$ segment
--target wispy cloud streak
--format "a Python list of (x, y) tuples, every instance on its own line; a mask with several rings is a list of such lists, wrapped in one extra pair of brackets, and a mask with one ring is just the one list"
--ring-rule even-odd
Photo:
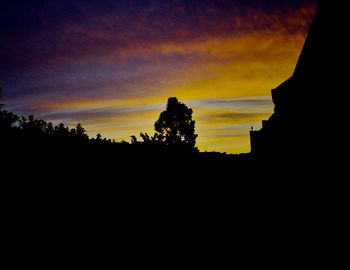
[(256, 125), (272, 111), (272, 104), (269, 98), (271, 88), (275, 87), (291, 74), (319, 1), (305, 0), (286, 1), (282, 0), (256, 1), (200, 0), (187, 1), (183, 0), (75, 1), (34, 1), (19, 3), (15, 1), (6, 1), (0, 15), (0, 44), (0, 83), (4, 91), (4, 102), (15, 112), (27, 115), (33, 113), (48, 120), (85, 123), (92, 135), (99, 128), (109, 136), (125, 139), (133, 133), (143, 130), (152, 131), (154, 122), (169, 96), (176, 96), (194, 108), (198, 127), (201, 149), (218, 147), (220, 151), (226, 148), (229, 153), (248, 148), (247, 129)]

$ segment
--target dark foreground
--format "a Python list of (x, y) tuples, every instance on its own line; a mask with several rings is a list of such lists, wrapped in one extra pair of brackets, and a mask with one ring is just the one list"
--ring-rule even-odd
[(284, 158), (255, 157), (249, 154), (230, 156), (216, 153), (203, 153), (174, 150), (133, 149), (129, 147), (104, 145), (73, 145), (36, 143), (26, 144), (18, 143), (1, 145), (2, 222), (5, 256), (15, 263), (65, 266), (70, 265), (106, 268), (111, 265), (148, 266), (159, 268), (166, 266), (201, 265), (211, 268), (223, 268), (229, 265), (243, 264), (253, 266), (269, 265), (277, 268), (281, 265), (299, 266), (308, 260), (312, 266), (322, 261), (322, 265), (333, 266), (337, 263), (333, 259), (323, 260), (324, 253), (330, 258), (329, 246), (335, 245), (334, 238), (340, 238), (338, 224), (343, 225), (341, 211), (346, 199), (333, 185), (337, 178), (314, 172), (304, 158), (290, 162)]

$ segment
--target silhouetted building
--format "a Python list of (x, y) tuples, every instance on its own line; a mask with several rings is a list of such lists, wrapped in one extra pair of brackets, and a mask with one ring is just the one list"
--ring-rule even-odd
[(339, 70), (338, 48), (339, 38), (335, 39), (335, 30), (334, 11), (335, 3), (330, 1), (321, 1), (310, 29), (292, 77), (288, 79), (277, 88), (272, 90), (272, 99), (275, 106), (273, 115), (266, 121), (262, 121), (262, 128), (258, 131), (250, 130), (251, 146), (251, 153), (258, 157), (272, 157), (281, 158), (285, 157), (312, 156), (331, 152), (336, 143), (337, 138), (334, 133), (336, 128), (332, 123), (336, 124), (336, 105), (333, 101), (335, 96), (336, 82), (339, 76), (335, 70)]

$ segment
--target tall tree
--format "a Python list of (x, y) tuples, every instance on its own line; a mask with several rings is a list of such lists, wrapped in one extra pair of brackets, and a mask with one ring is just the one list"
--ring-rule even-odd
[(184, 143), (193, 147), (195, 146), (197, 136), (198, 136), (195, 132), (195, 122), (192, 118), (193, 110), (189, 108), (183, 103), (179, 102), (176, 97), (170, 97), (168, 100), (166, 110), (161, 113), (158, 120), (155, 123), (155, 130), (165, 136), (166, 143), (169, 145), (173, 145), (181, 143)]
[(76, 137), (77, 135), (80, 139), (84, 140), (82, 139), (88, 139), (88, 135), (85, 133), (86, 131), (82, 126), (80, 123), (78, 123), (75, 129)]

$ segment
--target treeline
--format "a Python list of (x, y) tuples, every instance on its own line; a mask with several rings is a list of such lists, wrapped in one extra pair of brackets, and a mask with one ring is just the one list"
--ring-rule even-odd
[[(106, 145), (111, 145), (115, 148), (123, 149), (133, 151), (137, 150), (154, 151), (164, 151), (168, 150), (175, 151), (190, 151), (199, 152), (195, 146), (197, 135), (194, 133), (195, 129), (195, 121), (191, 120), (193, 111), (175, 98), (169, 98), (166, 110), (161, 113), (159, 118), (155, 123), (155, 127), (156, 133), (152, 136), (141, 132), (139, 140), (135, 135), (130, 136), (132, 141), (128, 142), (124, 141), (119, 142), (109, 139), (103, 138), (99, 132), (95, 138), (89, 138), (84, 127), (79, 123), (74, 128), (70, 128), (62, 123), (55, 125), (51, 122), (47, 122), (41, 119), (37, 119), (32, 115), (27, 117), (17, 115), (4, 109), (4, 105), (0, 103), (0, 137), (2, 146), (15, 145), (34, 145), (57, 146)], [(1, 99), (1, 88), (0, 90), (0, 101)]]
[[(4, 105), (0, 105), (0, 170), (5, 171), (12, 177), (23, 179), (41, 179), (48, 180), (59, 179), (63, 181), (70, 179), (75, 179), (74, 185), (80, 185), (79, 181), (90, 179), (102, 180), (116, 179), (123, 181), (131, 178), (144, 180), (151, 177), (158, 180), (171, 179), (191, 179), (218, 178), (218, 171), (223, 175), (231, 172), (233, 161), (236, 167), (243, 171), (248, 157), (239, 155), (226, 155), (226, 153), (212, 152), (199, 152), (196, 146), (195, 121), (191, 119), (193, 111), (174, 97), (169, 99), (165, 110), (160, 113), (159, 119), (154, 124), (155, 133), (151, 135), (144, 133), (140, 133), (139, 137), (131, 134), (129, 142), (125, 141), (120, 142), (102, 137), (100, 133), (93, 138), (89, 138), (84, 127), (80, 123), (71, 128), (62, 123), (55, 125), (51, 122), (38, 119), (31, 115), (27, 117), (19, 116), (4, 109)], [(4, 177), (5, 173), (0, 173), (0, 177)]]

